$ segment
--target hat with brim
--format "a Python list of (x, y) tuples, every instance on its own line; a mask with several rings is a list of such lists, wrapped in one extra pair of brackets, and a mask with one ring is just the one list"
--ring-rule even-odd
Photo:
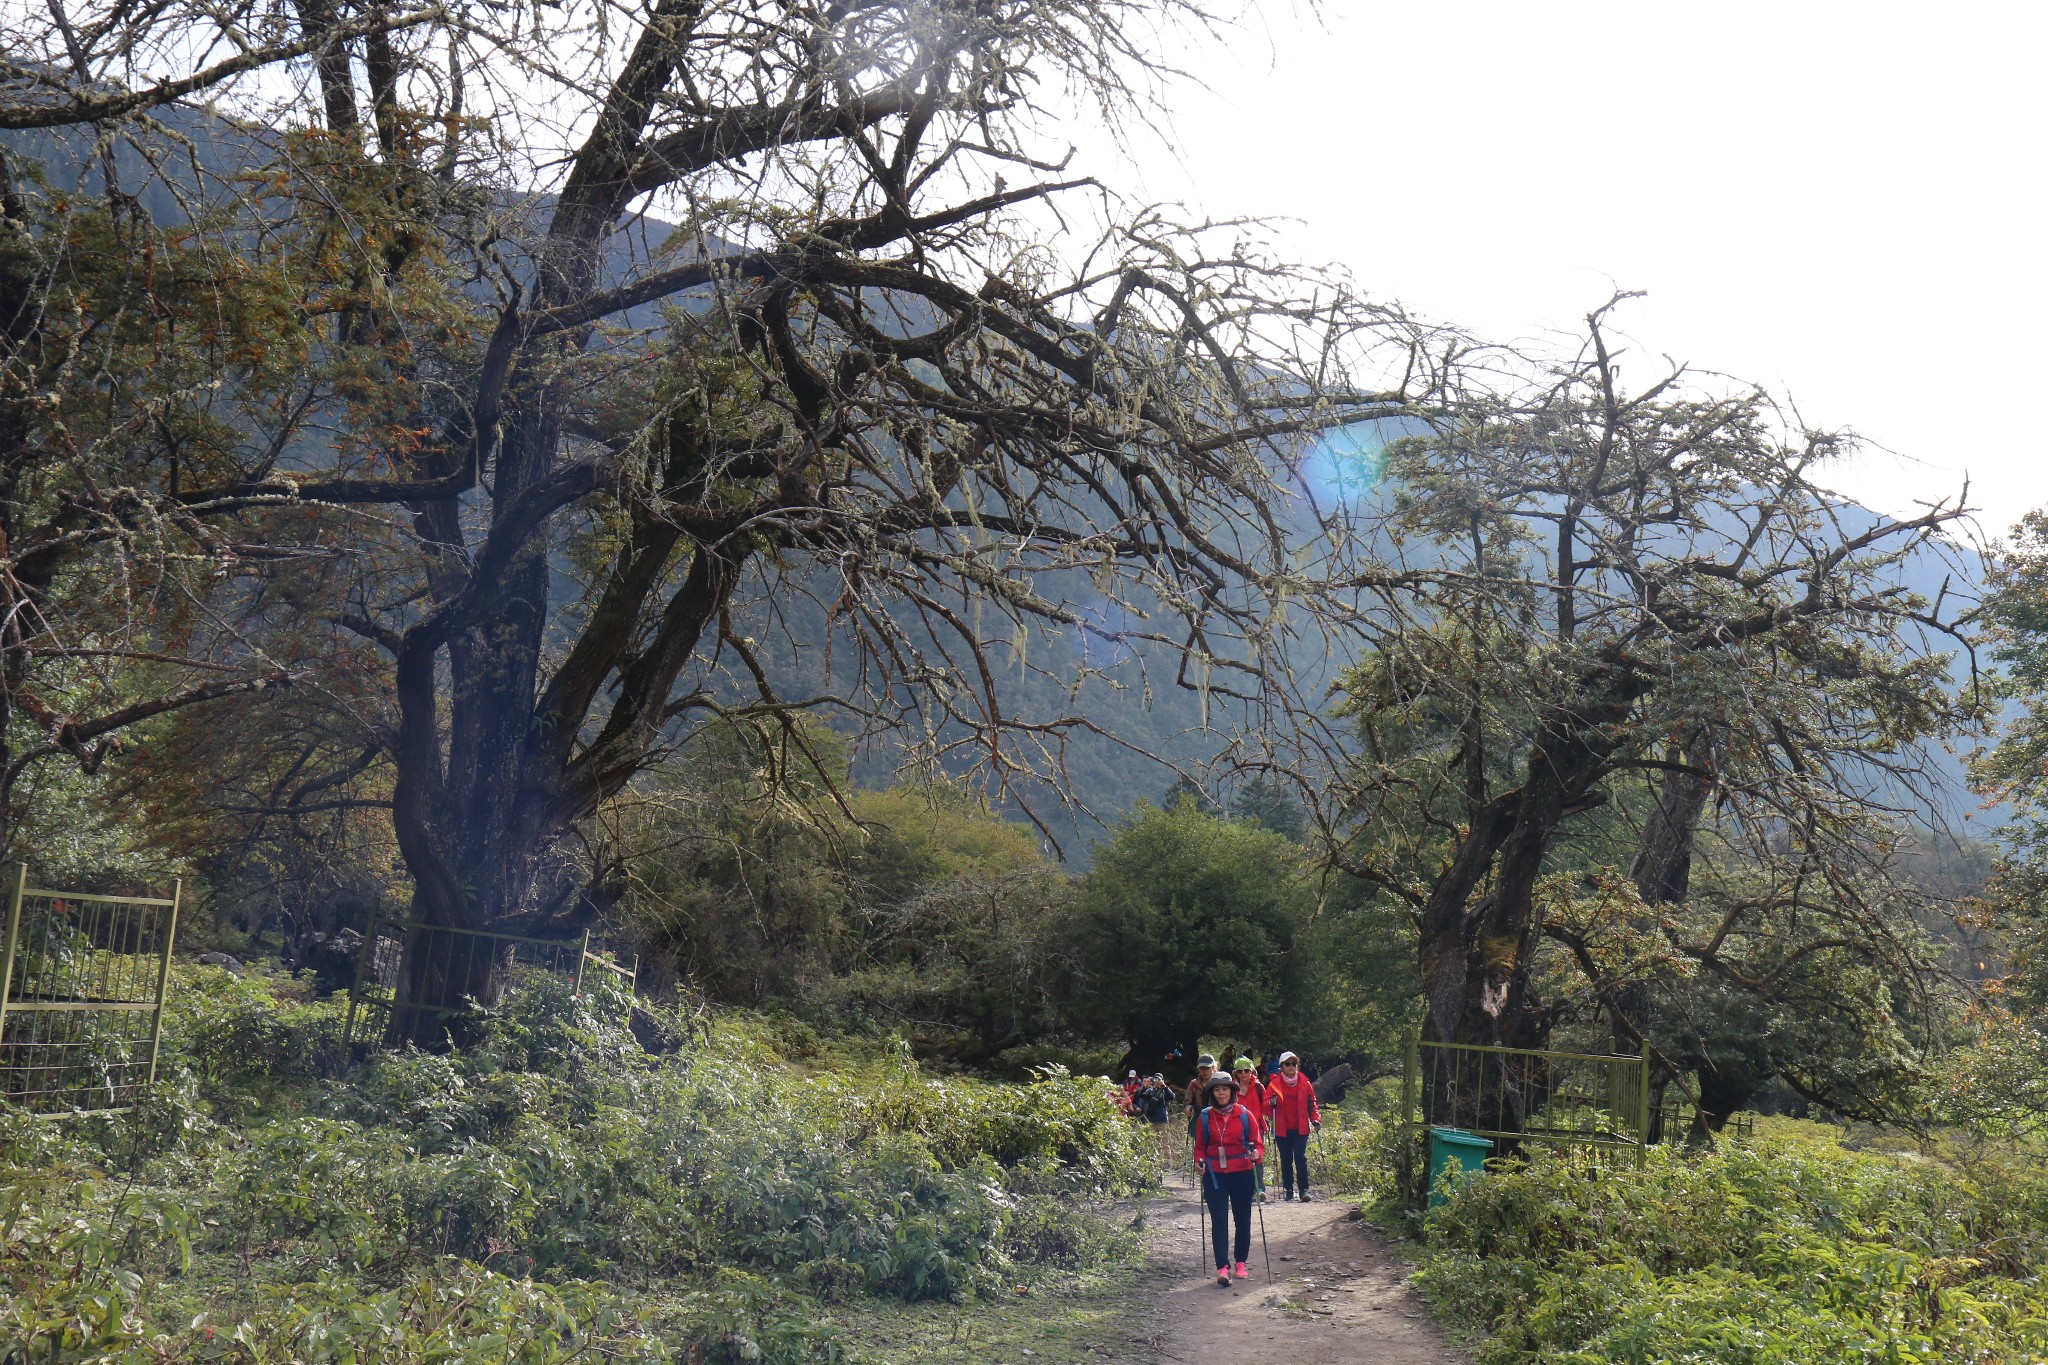
[(1231, 1090), (1233, 1101), (1239, 1092), (1239, 1086), (1234, 1076), (1224, 1072), (1219, 1071), (1204, 1083), (1204, 1092), (1212, 1094), (1215, 1089), (1227, 1086)]

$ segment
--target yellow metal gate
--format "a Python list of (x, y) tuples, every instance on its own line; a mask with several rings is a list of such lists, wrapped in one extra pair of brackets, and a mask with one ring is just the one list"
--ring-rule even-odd
[(165, 995), (183, 883), (167, 898), (99, 895), (29, 887), (24, 864), (16, 869), (0, 945), (0, 1098), (40, 1116), (117, 1112), (131, 1108), (155, 1080)]

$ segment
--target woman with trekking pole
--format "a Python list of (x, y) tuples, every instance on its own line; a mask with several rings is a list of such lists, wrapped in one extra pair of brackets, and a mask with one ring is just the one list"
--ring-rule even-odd
[(1252, 1207), (1264, 1154), (1263, 1128), (1250, 1109), (1238, 1102), (1239, 1084), (1233, 1075), (1219, 1071), (1206, 1079), (1207, 1106), (1197, 1117), (1194, 1156), (1208, 1218), (1218, 1286), (1228, 1288), (1233, 1278), (1248, 1278), (1246, 1263), (1250, 1250)]
[(1279, 1075), (1268, 1089), (1269, 1101), (1268, 1112), (1272, 1121), (1275, 1145), (1278, 1150), (1285, 1201), (1294, 1201), (1298, 1187), (1301, 1202), (1310, 1202), (1307, 1149), (1311, 1134), (1320, 1130), (1321, 1116), (1314, 1084), (1302, 1072), (1300, 1060), (1294, 1052), (1281, 1053)]

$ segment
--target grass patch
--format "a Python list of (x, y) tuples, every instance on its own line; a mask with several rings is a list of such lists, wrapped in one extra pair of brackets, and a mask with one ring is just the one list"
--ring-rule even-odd
[(1053, 1275), (1041, 1272), (1022, 1277), (1010, 1289), (956, 1305), (870, 1301), (832, 1315), (837, 1336), (847, 1343), (853, 1365), (1085, 1365), (1089, 1362), (1133, 1360), (1147, 1356), (1142, 1256), (1133, 1251), (1095, 1269)]

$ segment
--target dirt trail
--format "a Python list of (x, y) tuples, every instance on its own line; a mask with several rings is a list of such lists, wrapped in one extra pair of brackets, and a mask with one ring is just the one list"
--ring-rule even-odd
[(1466, 1356), (1450, 1347), (1406, 1283), (1407, 1267), (1389, 1253), (1384, 1236), (1350, 1217), (1351, 1207), (1337, 1202), (1287, 1203), (1274, 1192), (1264, 1211), (1273, 1278), (1269, 1283), (1255, 1217), (1250, 1279), (1219, 1289), (1207, 1264), (1200, 1209), (1192, 1186), (1184, 1179), (1153, 1200), (1150, 1207), (1154, 1315), (1148, 1334), (1159, 1360), (1177, 1365), (1243, 1365), (1252, 1360), (1290, 1365), (1466, 1365)]

